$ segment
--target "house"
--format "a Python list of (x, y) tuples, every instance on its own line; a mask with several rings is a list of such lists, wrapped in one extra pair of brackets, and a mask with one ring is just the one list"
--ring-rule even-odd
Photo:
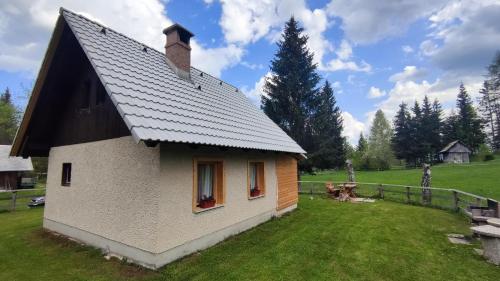
[(457, 140), (452, 142), (447, 145), (439, 152), (439, 156), (440, 160), (446, 163), (469, 163), (469, 157), (472, 151), (464, 144), (461, 141)]
[(297, 161), (306, 152), (236, 88), (190, 65), (190, 38), (193, 34), (177, 23), (162, 31), (166, 36), (165, 54), (100, 24), (62, 8), (11, 152), (13, 156), (48, 156), (47, 192), (43, 223), (44, 228), (76, 239), (150, 268), (157, 268), (181, 257), (215, 244), (224, 239), (296, 208), (298, 199), (297, 176)]
[(21, 157), (10, 157), (9, 154), (11, 150), (11, 145), (0, 145), (0, 189), (4, 190), (8, 190), (17, 189), (21, 187), (21, 180), (23, 175), (27, 172), (33, 171), (32, 163), (30, 158), (24, 159)]

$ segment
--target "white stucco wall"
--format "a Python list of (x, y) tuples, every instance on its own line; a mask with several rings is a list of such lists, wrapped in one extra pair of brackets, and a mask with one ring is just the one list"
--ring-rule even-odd
[[(241, 151), (229, 152), (201, 147), (197, 149), (180, 149), (177, 145), (161, 145), (161, 169), (160, 192), (159, 232), (158, 251), (161, 252), (188, 242), (232, 225), (263, 214), (276, 213), (277, 199), (276, 154), (272, 153), (246, 152)], [(225, 203), (223, 207), (199, 213), (193, 213), (192, 207), (193, 189), (193, 161), (194, 157), (205, 158), (223, 159), (224, 164), (226, 188)], [(249, 200), (247, 194), (247, 166), (249, 160), (265, 160), (265, 182), (266, 188), (265, 197)]]
[[(148, 251), (155, 251), (157, 238), (157, 226), (159, 199), (159, 147), (149, 148), (142, 144), (136, 144), (130, 136), (109, 140), (51, 148), (49, 158), (46, 203), (44, 218), (74, 227), (138, 248)], [(61, 186), (62, 166), (64, 162), (72, 163), (72, 173), (71, 186)]]
[[(276, 208), (277, 204), (276, 154), (237, 150), (222, 151), (216, 148), (191, 148), (186, 145), (163, 144), (151, 149), (140, 143), (136, 144), (130, 136), (114, 139), (52, 148), (50, 152), (47, 185), (47, 202), (44, 215), (44, 226), (48, 228), (130, 258), (141, 264), (152, 268), (156, 268), (182, 256), (215, 244), (228, 236), (238, 233), (265, 221), (277, 214)], [(215, 158), (224, 160), (225, 190), (225, 203), (223, 207), (195, 214), (192, 209), (193, 189), (193, 158)], [(247, 191), (247, 172), (249, 160), (265, 162), (265, 196), (249, 201)], [(65, 162), (72, 163), (72, 174), (71, 187), (61, 186), (62, 166)]]

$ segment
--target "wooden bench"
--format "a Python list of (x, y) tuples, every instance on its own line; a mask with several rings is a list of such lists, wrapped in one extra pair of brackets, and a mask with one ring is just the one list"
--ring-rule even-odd
[(491, 262), (497, 265), (500, 265), (500, 228), (492, 225), (480, 225), (482, 226), (471, 227), (471, 230), (480, 237), (483, 247), (484, 251), (483, 255)]

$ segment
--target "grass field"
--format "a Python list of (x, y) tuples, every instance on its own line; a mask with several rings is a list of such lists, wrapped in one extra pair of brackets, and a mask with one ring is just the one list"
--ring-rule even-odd
[[(458, 165), (450, 165), (446, 164), (438, 165), (432, 167), (432, 187), (453, 188), (472, 193), (482, 196), (500, 200), (500, 159), (488, 162), (474, 162), (470, 164)], [(419, 186), (422, 174), (422, 169), (397, 169), (385, 171), (356, 171), (355, 175), (358, 182), (397, 184)], [(301, 180), (330, 181), (345, 181), (347, 177), (346, 171), (339, 171), (318, 173), (317, 175), (306, 175), (302, 176)]]
[(485, 262), (483, 258), (473, 253), (473, 248), (478, 246), (451, 245), (446, 238), (447, 233), (470, 234), (467, 219), (454, 214), (439, 210), (381, 201), (371, 204), (358, 204), (342, 203), (318, 197), (301, 196), (298, 210), (282, 218), (273, 220), (244, 233), (231, 238), (209, 249), (176, 262), (154, 272), (131, 266), (115, 260), (105, 261), (99, 251), (55, 238), (41, 231), (42, 209), (26, 210), (10, 213), (0, 213), (0, 280), (202, 280), (498, 280), (500, 268)]

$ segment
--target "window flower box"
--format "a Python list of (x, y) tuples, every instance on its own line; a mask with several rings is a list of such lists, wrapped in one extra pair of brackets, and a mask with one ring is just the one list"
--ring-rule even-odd
[(215, 199), (210, 197), (211, 198), (208, 198), (200, 200), (199, 204), (199, 208), (206, 209), (206, 208), (210, 208), (214, 207), (216, 202)]
[(250, 196), (252, 197), (256, 197), (260, 195), (261, 193), (260, 188), (259, 190), (256, 186), (254, 189), (250, 191)]

